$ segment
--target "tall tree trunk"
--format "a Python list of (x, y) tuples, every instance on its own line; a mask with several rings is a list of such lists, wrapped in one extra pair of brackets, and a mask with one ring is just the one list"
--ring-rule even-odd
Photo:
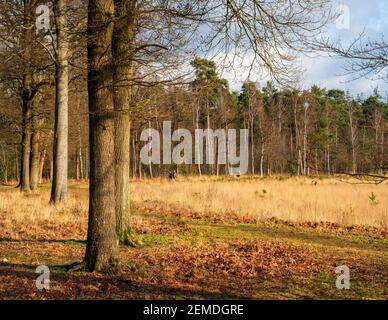
[(263, 177), (264, 175), (264, 156), (265, 148), (265, 144), (262, 140), (261, 144), (260, 159), (260, 176)]
[(46, 145), (40, 155), (39, 164), (39, 183), (42, 183), (43, 179), (44, 165), (45, 164), (46, 152), (47, 152)]
[(15, 145), (15, 177), (17, 182), (19, 183), (20, 178), (19, 177), (19, 160), (18, 151), (18, 147), (19, 146)]
[(88, 82), (89, 104), (89, 123), (90, 157), (89, 219), (88, 224), (87, 246), (84, 260), (86, 268), (91, 271), (102, 271), (108, 269), (117, 262), (117, 254), (118, 248), (116, 234), (115, 200), (114, 139), (114, 122), (113, 97), (111, 89), (112, 83), (112, 56), (111, 47), (113, 31), (113, 23), (114, 7), (113, 0), (90, 0), (88, 6)]
[(307, 164), (307, 115), (308, 105), (305, 105), (304, 108), (304, 119), (303, 138), (303, 175), (308, 175)]
[[(219, 159), (220, 161), (219, 156), (220, 158), (219, 149), (219, 139), (217, 138), (215, 142), (215, 148), (216, 164), (216, 175), (218, 178), (219, 174)], [(223, 141), (220, 142), (223, 143)]]
[(24, 97), (22, 112), (23, 113), (22, 120), (22, 141), (21, 145), (22, 149), (21, 154), (20, 179), (20, 190), (23, 192), (30, 192), (30, 172), (29, 174), (30, 166), (30, 146), (31, 138), (30, 119), (31, 117), (30, 102)]
[(76, 160), (76, 180), (79, 181), (80, 177), (80, 171), (79, 160), (78, 153), (77, 151), (75, 156)]
[[(39, 181), (39, 169), (40, 153), (39, 149), (40, 145), (40, 131), (43, 124), (43, 119), (39, 118), (36, 114), (34, 114), (32, 122), (31, 144), (30, 163), (30, 186), (31, 190), (37, 189)], [(33, 110), (36, 111), (36, 107), (39, 101), (35, 101)]]
[(132, 177), (135, 178), (136, 176), (137, 165), (136, 148), (135, 139), (135, 135), (133, 135), (132, 142), (132, 163), (133, 161)]
[(386, 165), (387, 157), (385, 157), (385, 152), (384, 148), (385, 140), (385, 128), (386, 124), (384, 123), (381, 125), (383, 126), (381, 132), (381, 150), (380, 152), (381, 154), (379, 168), (380, 166), (380, 171), (379, 169), (380, 174), (383, 174), (387, 169), (383, 167)]
[[(76, 155), (77, 160), (79, 165), (79, 175), (82, 181), (85, 177), (85, 171), (83, 158), (82, 149), (83, 147), (82, 138), (81, 123), (79, 123), (78, 126), (78, 132), (79, 142), (78, 151)], [(80, 112), (80, 99), (78, 99), (78, 112)]]
[(253, 176), (255, 173), (255, 158), (254, 141), (254, 125), (253, 116), (251, 120), (250, 121), (250, 125), (249, 123), (250, 128), (251, 142), (251, 172)]
[(301, 173), (302, 159), (300, 147), (300, 137), (297, 112), (298, 97), (297, 96), (293, 99), (296, 101), (293, 101), (293, 110), (295, 133), (295, 148), (297, 160), (297, 171), (298, 177)]
[(209, 133), (210, 127), (210, 111), (209, 107), (208, 96), (206, 96), (206, 108), (207, 112), (206, 117), (206, 123), (207, 131), (206, 138), (207, 142), (206, 143), (206, 160), (208, 164), (207, 169), (208, 170), (207, 174), (213, 175), (213, 165), (209, 160), (214, 157), (214, 154), (210, 155), (213, 151), (210, 147), (210, 137)]
[(114, 63), (113, 68), (114, 94), (115, 124), (114, 136), (115, 152), (115, 183), (116, 223), (117, 231), (120, 233), (126, 230), (129, 226), (129, 188), (130, 166), (130, 110), (131, 90), (132, 67), (134, 34), (134, 8), (136, 0), (114, 0), (115, 10), (115, 21), (113, 33), (113, 37), (112, 50)]
[(87, 147), (85, 150), (85, 180), (88, 180), (90, 175), (89, 176), (90, 170), (90, 165), (89, 154), (89, 150)]
[(351, 149), (352, 155), (352, 173), (356, 173), (357, 169), (355, 145), (356, 141), (356, 125), (354, 117), (354, 108), (353, 104), (350, 100), (348, 103), (348, 113), (350, 129), (350, 135), (351, 145), (352, 151)]
[[(152, 163), (152, 159), (153, 158), (149, 157), (149, 170), (150, 178), (153, 178)], [(149, 121), (149, 129), (150, 131), (151, 129), (151, 121)], [(149, 136), (151, 136), (151, 132), (149, 131)], [(151, 150), (152, 149), (148, 150), (151, 151)]]
[(53, 163), (53, 159), (51, 157), (50, 162), (50, 168), (49, 177), (51, 183), (53, 180), (53, 167), (54, 167)]
[[(38, 90), (34, 86), (35, 75), (33, 70), (26, 68), (26, 73), (23, 75), (21, 91), (22, 103), (22, 140), (21, 144), (22, 148), (21, 153), (20, 180), (19, 185), (21, 192), (26, 192), (30, 191), (30, 159), (31, 125), (31, 115), (32, 111), (31, 109), (33, 101)], [(34, 34), (35, 30), (31, 26), (31, 17), (35, 14), (36, 2), (35, 0), (24, 0), (23, 3), (24, 8), (23, 12), (25, 25), (24, 26), (21, 38), (22, 55), (25, 61), (30, 61), (34, 54), (32, 44), (34, 40)]]
[(4, 181), (7, 185), (8, 181), (8, 161), (4, 150), (4, 146), (2, 146), (2, 150), (3, 166), (3, 175)]
[(84, 167), (82, 151), (82, 142), (80, 137), (79, 155), (78, 153), (78, 155), (80, 170), (80, 176), (81, 180), (84, 180), (85, 176), (84, 175)]
[(39, 181), (39, 161), (40, 157), (39, 148), (39, 140), (40, 142), (39, 132), (33, 132), (31, 136), (31, 142), (30, 163), (30, 186), (31, 190), (33, 190), (37, 189)]
[(57, 30), (56, 68), (56, 86), (55, 109), (54, 145), (53, 150), (54, 169), (50, 203), (56, 204), (61, 203), (65, 203), (67, 199), (68, 157), (68, 80), (69, 76), (68, 71), (68, 39), (66, 11), (66, 0), (56, 0), (54, 4), (55, 19)]
[(291, 126), (290, 129), (290, 159), (293, 159), (294, 158), (293, 143), (293, 131)]
[[(199, 137), (198, 133), (199, 127), (199, 107), (200, 109), (199, 99), (198, 99), (196, 111), (196, 123), (197, 135), (197, 139), (199, 142)], [(198, 146), (197, 150), (198, 166), (198, 172), (201, 177), (202, 175), (201, 166), (201, 162), (200, 155), (201, 151)], [(199, 146), (199, 143), (198, 144)]]

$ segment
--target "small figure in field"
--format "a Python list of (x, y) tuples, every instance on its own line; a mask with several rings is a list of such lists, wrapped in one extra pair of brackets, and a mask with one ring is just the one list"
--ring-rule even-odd
[(177, 174), (175, 170), (171, 171), (169, 173), (169, 179), (174, 180), (176, 180), (177, 176)]

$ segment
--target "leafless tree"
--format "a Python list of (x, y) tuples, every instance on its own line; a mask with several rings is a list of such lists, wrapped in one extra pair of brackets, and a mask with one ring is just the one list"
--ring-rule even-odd
[(348, 73), (353, 75), (355, 79), (363, 78), (380, 79), (388, 82), (388, 45), (383, 34), (379, 40), (372, 40), (365, 35), (364, 31), (348, 45), (343, 44), (341, 40), (335, 41), (335, 42), (327, 38), (322, 39), (311, 46), (313, 48), (329, 53), (330, 56), (342, 58), (345, 63), (344, 68)]

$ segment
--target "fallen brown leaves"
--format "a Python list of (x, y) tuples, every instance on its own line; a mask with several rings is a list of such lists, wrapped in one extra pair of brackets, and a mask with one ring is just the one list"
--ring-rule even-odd
[(81, 240), (85, 239), (87, 227), (80, 218), (80, 221), (67, 221), (60, 223), (58, 223), (50, 219), (41, 219), (38, 224), (34, 221), (27, 219), (23, 221), (18, 220), (2, 221), (0, 216), (0, 239), (4, 241), (21, 240), (36, 240), (47, 241), (55, 239), (60, 240)]
[(293, 227), (297, 227), (310, 228), (314, 229), (318, 231), (334, 231), (342, 234), (349, 233), (360, 233), (365, 235), (372, 236), (380, 238), (388, 238), (388, 230), (386, 229), (369, 226), (342, 226), (338, 224), (334, 223), (326, 222), (296, 222), (281, 220), (276, 218), (272, 218), (267, 221), (269, 222), (279, 224), (287, 225)]
[[(0, 260), (0, 299), (96, 299), (191, 298), (265, 298), (278, 297), (282, 290), (286, 290), (290, 296), (297, 296), (298, 292), (286, 288), (291, 278), (298, 277), (312, 281), (314, 287), (318, 285), (318, 273), (329, 274), (335, 280), (334, 267), (342, 263), (349, 263), (352, 267), (353, 272), (367, 276), (377, 271), (383, 276), (384, 272), (382, 265), (355, 257), (351, 259), (330, 254), (326, 252), (300, 246), (277, 243), (273, 241), (242, 241), (199, 245), (179, 244), (167, 247), (153, 247), (130, 249), (121, 246), (120, 258), (123, 263), (121, 274), (92, 274), (84, 272), (66, 273), (63, 269), (58, 269), (58, 265), (82, 260), (85, 247), (79, 244), (35, 241), (25, 242), (0, 242), (0, 258), (7, 257), (7, 261)], [(35, 286), (35, 267), (42, 264), (51, 266), (51, 288), (46, 291), (38, 291)], [(312, 297), (315, 293), (301, 287), (305, 295)], [(334, 283), (331, 288), (335, 293)]]
[(205, 278), (212, 279), (225, 276), (227, 277), (257, 279), (264, 279), (268, 278), (327, 271), (333, 266), (327, 258), (317, 251), (307, 250), (300, 247), (270, 242), (258, 241), (247, 241), (245, 242), (231, 243), (196, 246), (190, 247), (186, 245), (180, 245), (170, 249), (161, 250), (150, 256), (145, 256), (145, 260), (149, 265), (158, 266), (167, 273), (176, 274), (190, 274), (193, 279), (198, 278)]

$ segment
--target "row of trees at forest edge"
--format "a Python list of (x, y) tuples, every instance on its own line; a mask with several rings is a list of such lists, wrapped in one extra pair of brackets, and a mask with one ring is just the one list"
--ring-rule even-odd
[[(251, 173), (267, 174), (285, 172), (309, 174), (312, 170), (329, 172), (383, 169), (386, 149), (385, 132), (388, 108), (377, 93), (367, 99), (353, 99), (339, 90), (327, 91), (314, 87), (307, 91), (278, 89), (270, 82), (261, 88), (247, 80), (240, 93), (231, 92), (227, 82), (219, 77), (214, 62), (193, 57), (206, 52), (253, 56), (252, 67), (268, 70), (279, 84), (289, 83), (295, 74), (293, 61), (298, 52), (305, 50), (332, 18), (329, 0), (273, 1), (204, 0), (184, 1), (162, 0), (94, 0), (84, 1), (56, 0), (52, 1), (52, 18), (48, 32), (36, 30), (36, 11), (39, 0), (4, 0), (0, 5), (0, 83), (1, 177), (5, 180), (12, 176), (18, 180), (21, 191), (26, 192), (36, 188), (42, 176), (52, 180), (51, 204), (66, 203), (68, 176), (89, 179), (89, 224), (85, 259), (81, 265), (90, 270), (106, 270), (117, 263), (117, 239), (124, 243), (130, 242), (131, 230), (127, 220), (129, 212), (129, 176), (162, 175), (169, 169), (161, 166), (143, 166), (139, 160), (139, 133), (145, 126), (159, 129), (162, 120), (173, 120), (173, 127), (196, 128), (247, 128), (250, 132)], [(180, 172), (207, 174), (223, 174), (227, 170), (218, 164), (209, 166), (179, 167)], [(185, 61), (192, 61), (196, 79), (190, 81), (185, 75)]]
[[(246, 81), (239, 92), (232, 92), (227, 81), (218, 76), (215, 62), (198, 58), (191, 62), (196, 72), (196, 78), (191, 84), (170, 86), (156, 85), (151, 88), (136, 88), (136, 93), (140, 98), (134, 97), (135, 106), (131, 111), (135, 115), (128, 123), (129, 127), (125, 136), (129, 141), (129, 151), (124, 162), (129, 164), (129, 176), (134, 177), (144, 177), (167, 176), (172, 169), (178, 169), (180, 174), (229, 174), (228, 166), (217, 162), (213, 165), (183, 164), (176, 166), (142, 163), (140, 159), (140, 150), (146, 143), (140, 140), (140, 133), (147, 128), (152, 128), (162, 133), (162, 121), (171, 121), (173, 130), (184, 127), (194, 134), (194, 129), (242, 129), (249, 129), (249, 173), (262, 175), (281, 174), (303, 175), (316, 174), (332, 174), (344, 172), (382, 172), (386, 166), (387, 143), (385, 136), (387, 121), (387, 104), (376, 89), (372, 95), (366, 98), (361, 95), (353, 97), (348, 93), (335, 89), (326, 90), (315, 86), (307, 90), (278, 89), (271, 81), (261, 86), (257, 83)], [(69, 178), (78, 179), (88, 179), (89, 155), (87, 136), (87, 111), (80, 108), (78, 99), (70, 104)], [(19, 152), (19, 143), (12, 130), (3, 126), (4, 137), (10, 137), (2, 143), (0, 177), (3, 181), (18, 180)], [(41, 139), (37, 144), (39, 159), (38, 166), (39, 170), (38, 181), (51, 180), (53, 167), (51, 158), (52, 142)], [(53, 113), (47, 120), (45, 131), (52, 126)], [(215, 153), (217, 148), (217, 140), (215, 140)]]

